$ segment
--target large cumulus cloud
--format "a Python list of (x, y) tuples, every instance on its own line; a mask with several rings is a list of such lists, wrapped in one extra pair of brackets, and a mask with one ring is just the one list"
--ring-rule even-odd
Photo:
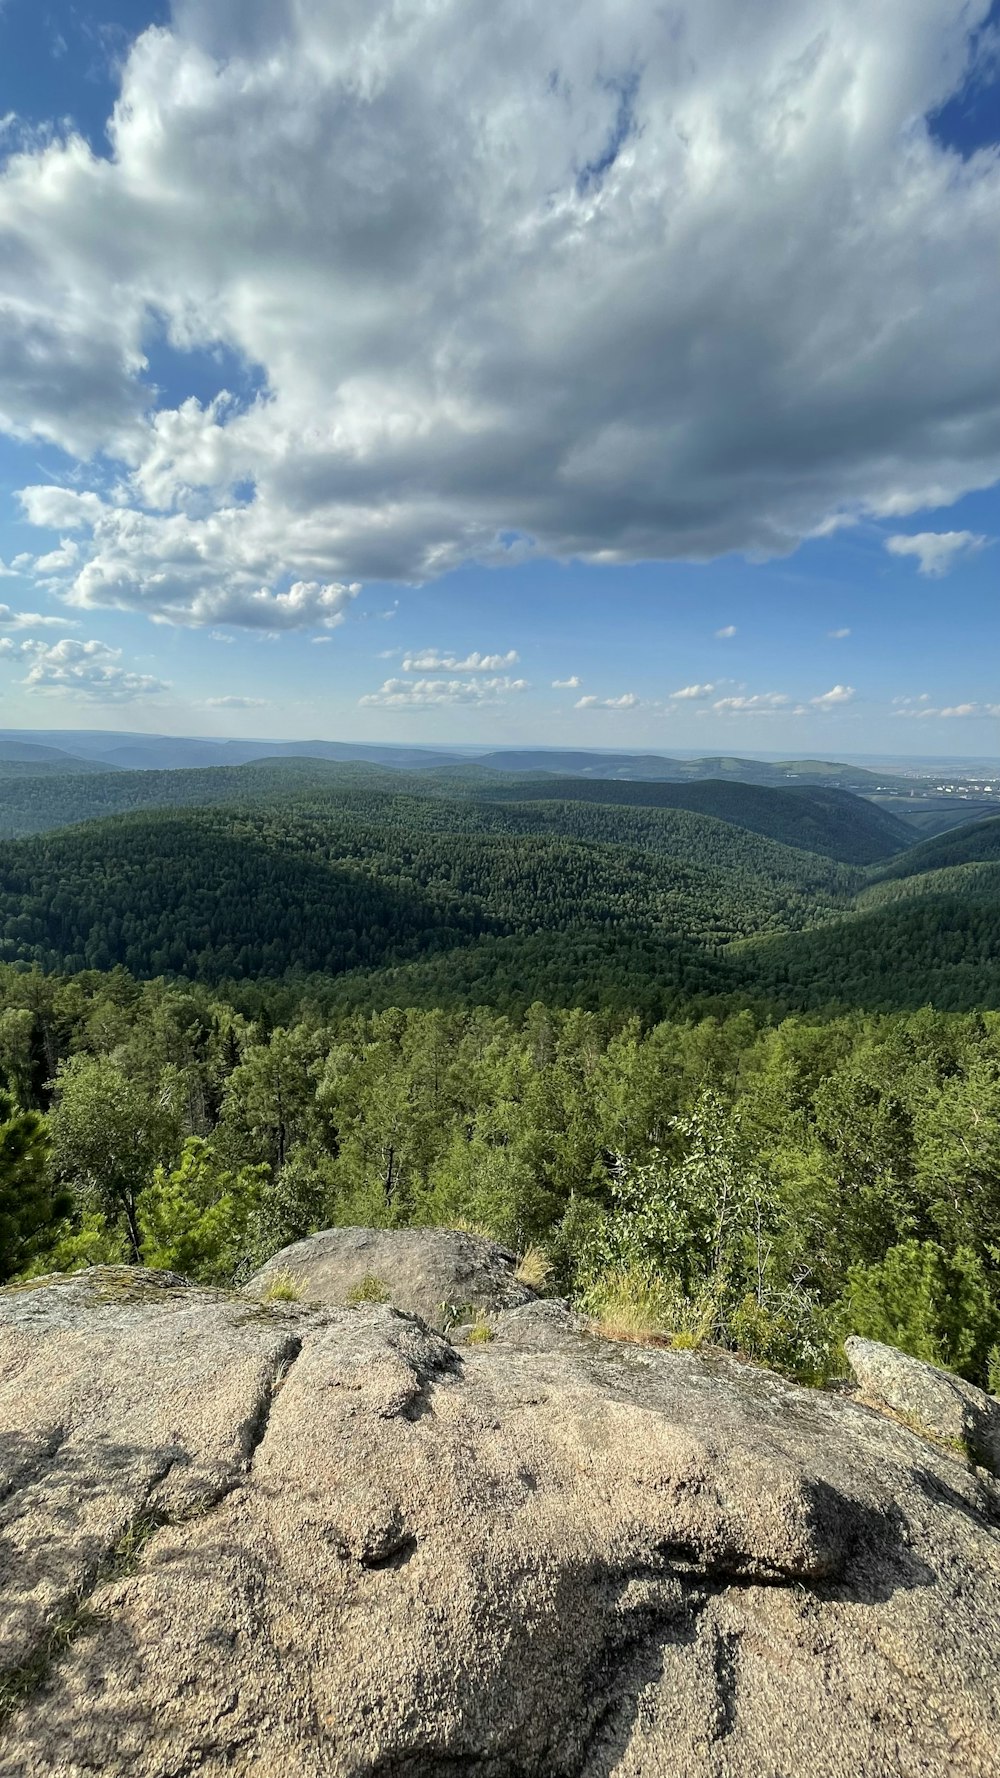
[[(171, 28), (145, 32), (126, 61), (106, 160), (75, 138), (11, 158), (0, 180), (0, 426), (118, 462), (116, 488), (102, 467), (100, 510), (77, 511), (85, 548), (61, 584), (77, 605), (124, 604), (174, 622), (309, 623), (341, 613), (353, 582), (373, 577), (420, 579), (472, 558), (498, 560), (529, 550), (601, 561), (781, 552), (825, 526), (943, 503), (1000, 477), (1000, 334), (993, 315), (1000, 216), (1000, 162), (991, 150), (965, 162), (935, 141), (926, 120), (962, 82), (989, 0), (763, 0), (696, 0), (653, 9), (646, 0), (580, 0), (571, 10), (498, 0), (182, 0)], [(152, 414), (142, 351), (155, 326), (180, 350), (223, 343), (256, 368), (261, 391), (251, 402), (189, 400)]]

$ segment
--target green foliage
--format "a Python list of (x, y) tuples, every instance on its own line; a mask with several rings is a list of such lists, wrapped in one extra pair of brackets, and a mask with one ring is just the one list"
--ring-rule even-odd
[(890, 1248), (880, 1263), (870, 1266), (851, 1265), (840, 1312), (843, 1330), (887, 1343), (928, 1362), (945, 1366), (979, 1383), (985, 1380), (991, 1352), (1000, 1334), (1000, 1307), (981, 1260), (969, 1247), (961, 1246), (949, 1254), (933, 1241), (909, 1241)]
[(250, 1165), (233, 1172), (221, 1166), (210, 1144), (194, 1136), (185, 1142), (177, 1165), (172, 1170), (160, 1165), (137, 1202), (142, 1262), (155, 1268), (180, 1272), (206, 1284), (230, 1283), (246, 1260), (249, 1231), (258, 1215), (268, 1176), (267, 1167)]
[(69, 1273), (92, 1266), (128, 1264), (133, 1257), (123, 1227), (110, 1227), (99, 1209), (81, 1211), (73, 1218), (51, 1228), (41, 1253), (22, 1269), (21, 1275), (30, 1278), (57, 1272)]
[[(338, 1011), (309, 989), (244, 983), (236, 1004), (205, 983), (138, 982), (122, 970), (60, 977), (0, 965), (0, 1020), (13, 1013), (26, 1096), (37, 1113), (51, 1106), (55, 1178), (76, 1190), (74, 1217), (54, 1211), (16, 1260), (20, 1271), (143, 1256), (220, 1281), (241, 1280), (286, 1244), (329, 1225), (475, 1225), (519, 1252), (536, 1243), (552, 1260), (554, 1290), (577, 1297), (622, 1274), (654, 1299), (661, 1338), (716, 1341), (804, 1377), (823, 1375), (854, 1267), (868, 1280), (896, 1248), (930, 1243), (945, 1259), (920, 1336), (977, 1381), (986, 1382), (1000, 1250), (1000, 1016), (934, 1013), (771, 1019), (762, 1010), (648, 1021), (611, 1005), (591, 1011), (529, 1001), (516, 1015), (475, 1007)], [(879, 1337), (909, 1338), (906, 1315), (885, 1322)], [(943, 1298), (958, 1304), (959, 1329), (948, 1329)]]
[(132, 1258), (141, 1259), (142, 1237), (138, 1216), (138, 1201), (162, 1159), (177, 1146), (178, 1118), (172, 1090), (175, 1082), (167, 1076), (161, 1091), (152, 1097), (111, 1059), (79, 1055), (63, 1064), (57, 1078), (57, 1101), (51, 1117), (53, 1159), (59, 1177), (78, 1192), (86, 1207), (98, 1207), (110, 1225), (123, 1224)]
[(4, 1281), (29, 1261), (39, 1239), (66, 1207), (64, 1199), (52, 1193), (49, 1170), (49, 1140), (44, 1121), (37, 1113), (17, 1111), (9, 1095), (0, 1093), (0, 1282)]

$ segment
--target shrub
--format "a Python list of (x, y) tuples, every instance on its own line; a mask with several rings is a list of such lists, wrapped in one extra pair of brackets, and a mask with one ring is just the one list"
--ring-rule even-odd
[(960, 1247), (949, 1254), (935, 1242), (910, 1240), (889, 1249), (880, 1264), (851, 1266), (838, 1313), (843, 1332), (878, 1340), (921, 1359), (951, 1369), (978, 1384), (987, 1381), (991, 1350), (1000, 1335), (1000, 1313), (980, 1259), (969, 1247)]

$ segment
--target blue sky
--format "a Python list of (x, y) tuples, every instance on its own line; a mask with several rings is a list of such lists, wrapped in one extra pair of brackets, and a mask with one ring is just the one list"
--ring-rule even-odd
[(771, 0), (750, 26), (737, 0), (677, 7), (670, 33), (647, 0), (580, 0), (571, 47), (558, 20), (479, 0), (411, 7), (407, 30), (394, 34), (387, 3), (186, 0), (176, 7), (2, 0), (0, 36), (0, 725), (256, 735), (783, 752), (1000, 755), (1000, 328), (1000, 8), (983, 0), (885, 0), (873, 18), (843, 0)]

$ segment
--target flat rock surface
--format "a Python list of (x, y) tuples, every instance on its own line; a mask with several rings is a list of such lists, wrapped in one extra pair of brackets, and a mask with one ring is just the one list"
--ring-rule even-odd
[(845, 1350), (864, 1399), (892, 1410), (939, 1439), (962, 1447), (973, 1460), (1000, 1476), (1000, 1404), (982, 1390), (958, 1376), (888, 1346), (856, 1335), (845, 1340)]
[(462, 1320), (467, 1311), (496, 1312), (532, 1300), (536, 1293), (516, 1280), (517, 1255), (495, 1242), (467, 1232), (442, 1229), (396, 1229), (341, 1228), (325, 1231), (290, 1245), (273, 1257), (245, 1286), (248, 1296), (261, 1297), (279, 1274), (289, 1271), (302, 1287), (303, 1297), (314, 1303), (341, 1307), (369, 1279), (382, 1283), (393, 1306), (422, 1318), (431, 1326), (440, 1327), (450, 1320)]
[(122, 1268), (0, 1292), (0, 1647), (5, 1715), (0, 1778), (456, 1778), (995, 1778), (1000, 1770), (1000, 1490), (953, 1455), (844, 1396), (805, 1391), (728, 1359), (626, 1346), (597, 1338), (550, 1304), (501, 1315), (494, 1341), (458, 1354), (445, 1340), (387, 1306), (344, 1310), (271, 1307)]

